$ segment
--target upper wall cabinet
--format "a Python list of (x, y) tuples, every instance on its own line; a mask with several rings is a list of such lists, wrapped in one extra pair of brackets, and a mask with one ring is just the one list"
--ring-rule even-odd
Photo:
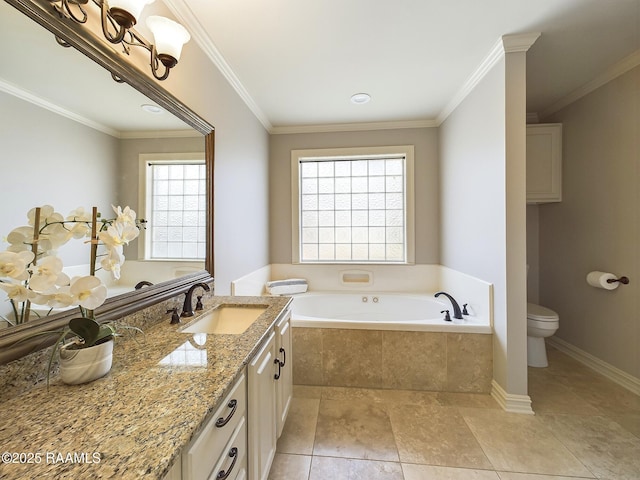
[(562, 198), (562, 124), (535, 124), (527, 126), (526, 157), (526, 167), (527, 203), (537, 203), (560, 202)]

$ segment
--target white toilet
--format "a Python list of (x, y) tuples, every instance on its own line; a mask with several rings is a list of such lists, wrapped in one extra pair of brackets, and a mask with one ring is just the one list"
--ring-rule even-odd
[(535, 367), (547, 367), (548, 363), (544, 338), (552, 336), (556, 332), (559, 327), (559, 317), (557, 313), (550, 309), (536, 304), (527, 303), (527, 356), (528, 366)]

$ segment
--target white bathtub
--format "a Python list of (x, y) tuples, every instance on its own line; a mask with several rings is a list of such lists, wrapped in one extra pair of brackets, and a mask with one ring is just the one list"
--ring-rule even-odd
[[(466, 316), (461, 320), (453, 319), (453, 310), (448, 300), (442, 297), (436, 299), (432, 294), (426, 295), (390, 293), (350, 293), (328, 292), (311, 292), (294, 296), (292, 306), (292, 327), (299, 327), (415, 331), (474, 333), (492, 334), (489, 321), (472, 315)], [(450, 322), (445, 321), (441, 310), (449, 310), (452, 318)]]

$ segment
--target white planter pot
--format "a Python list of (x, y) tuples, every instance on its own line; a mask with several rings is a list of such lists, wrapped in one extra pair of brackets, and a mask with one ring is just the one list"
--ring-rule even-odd
[(80, 384), (90, 382), (103, 376), (110, 371), (112, 364), (112, 356), (114, 341), (112, 340), (95, 346), (76, 350), (70, 349), (64, 346), (60, 349), (60, 372), (62, 381), (67, 384)]

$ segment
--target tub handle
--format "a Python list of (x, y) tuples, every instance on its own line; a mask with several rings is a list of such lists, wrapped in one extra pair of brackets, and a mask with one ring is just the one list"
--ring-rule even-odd
[(280, 362), (280, 366), (283, 367), (286, 365), (286, 351), (282, 346), (279, 350), (279, 352), (283, 354), (283, 361)]
[(449, 310), (442, 310), (444, 311), (440, 311), (440, 313), (445, 313), (444, 321), (451, 321), (451, 319), (450, 315)]

